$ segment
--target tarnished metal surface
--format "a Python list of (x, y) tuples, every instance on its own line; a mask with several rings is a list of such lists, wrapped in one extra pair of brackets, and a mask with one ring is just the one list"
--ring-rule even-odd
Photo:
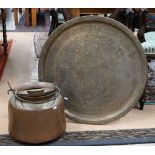
[(137, 102), (140, 98), (144, 90), (147, 77), (147, 68), (145, 55), (139, 41), (128, 28), (118, 22), (108, 18), (93, 16), (86, 16), (84, 17), (76, 18), (64, 24), (54, 31), (45, 44), (42, 50), (39, 62), (39, 80), (42, 81), (55, 82), (59, 83), (59, 87), (63, 96), (67, 99), (65, 102), (65, 112), (67, 117), (77, 122), (83, 123), (102, 124), (118, 118), (126, 114)]
[(19, 141), (29, 143), (41, 143), (53, 140), (59, 137), (64, 134), (66, 127), (65, 117), (64, 110), (64, 101), (61, 95), (56, 90), (54, 93), (54, 85), (50, 83), (46, 83), (42, 82), (44, 83), (28, 83), (15, 88), (14, 91), (15, 89), (14, 95), (10, 98), (9, 103), (8, 109), (9, 111), (9, 125), (8, 129), (9, 131), (9, 135), (13, 138)]

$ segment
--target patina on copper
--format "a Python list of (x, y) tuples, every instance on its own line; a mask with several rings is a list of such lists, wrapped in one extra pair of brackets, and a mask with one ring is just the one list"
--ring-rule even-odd
[(39, 82), (41, 83), (27, 83), (19, 86), (14, 89), (10, 90), (13, 91), (14, 95), (10, 98), (9, 103), (8, 109), (9, 111), (9, 133), (11, 137), (19, 141), (29, 143), (35, 143), (33, 144), (41, 143), (53, 140), (59, 137), (64, 134), (66, 127), (65, 117), (64, 112), (64, 102), (62, 97), (59, 92), (59, 89), (53, 85), (54, 84), (43, 82)]
[(67, 117), (79, 123), (102, 124), (119, 118), (125, 115), (130, 110), (133, 108), (140, 98), (145, 88), (147, 77), (147, 68), (146, 57), (139, 41), (129, 29), (120, 23), (112, 19), (98, 16), (87, 16), (76, 18), (67, 22), (55, 30), (48, 39), (42, 50), (39, 62), (39, 80), (50, 82), (57, 81), (62, 94), (65, 99), (65, 112)]

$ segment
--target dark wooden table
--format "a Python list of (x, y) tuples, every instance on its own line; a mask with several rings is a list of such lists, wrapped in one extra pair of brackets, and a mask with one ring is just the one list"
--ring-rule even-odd
[[(74, 16), (77, 17), (78, 17), (83, 14), (106, 14), (111, 13), (116, 9), (114, 8), (69, 8), (70, 13)], [(150, 8), (147, 10), (151, 13), (155, 13), (155, 8)]]

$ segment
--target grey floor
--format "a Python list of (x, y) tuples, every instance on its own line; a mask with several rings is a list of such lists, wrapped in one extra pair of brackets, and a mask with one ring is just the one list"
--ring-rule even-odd
[[(11, 93), (10, 94), (9, 96), (7, 93), (8, 87), (7, 82), (9, 82), (12, 86), (13, 87), (21, 83), (29, 82), (31, 77), (32, 65), (32, 53), (33, 41), (33, 37), (34, 33), (29, 33), (31, 32), (24, 33), (8, 32), (7, 37), (8, 35), (8, 40), (11, 39), (13, 39), (13, 43), (11, 52), (9, 55), (7, 63), (4, 70), (2, 78), (0, 82), (0, 134), (4, 134), (7, 133), (8, 121), (8, 101), (10, 97)], [(0, 40), (2, 40), (2, 34), (0, 31)]]

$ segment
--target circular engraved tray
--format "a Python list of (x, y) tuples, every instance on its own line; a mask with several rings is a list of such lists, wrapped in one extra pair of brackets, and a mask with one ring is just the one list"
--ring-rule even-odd
[(126, 114), (139, 100), (145, 88), (147, 77), (147, 72), (146, 57), (139, 41), (128, 28), (116, 21), (109, 18), (94, 16), (86, 16), (84, 17), (76, 18), (67, 22), (55, 30), (46, 42), (42, 50), (39, 62), (39, 81), (55, 82), (59, 83), (59, 87), (63, 96), (65, 99), (65, 112), (67, 117), (79, 123), (102, 124), (118, 118)]

